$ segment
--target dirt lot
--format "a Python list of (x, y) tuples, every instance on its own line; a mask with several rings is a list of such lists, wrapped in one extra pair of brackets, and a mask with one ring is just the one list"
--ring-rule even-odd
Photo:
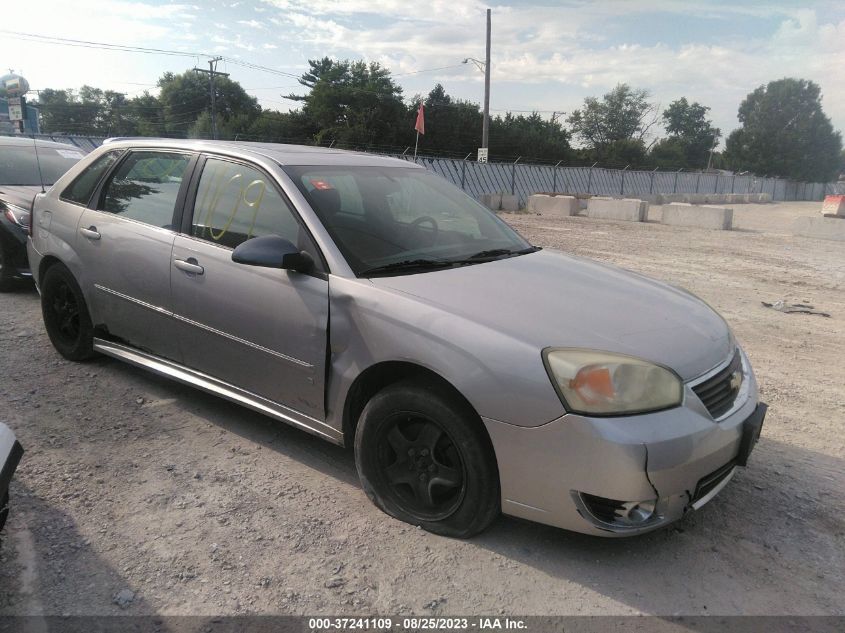
[[(37, 294), (27, 289), (0, 297), (0, 419), (12, 427), (27, 450), (12, 489), (14, 505), (0, 553), (0, 614), (205, 614), (266, 613), (321, 614), (845, 614), (845, 244), (793, 237), (788, 230), (794, 216), (819, 213), (818, 203), (736, 205), (734, 232), (671, 228), (652, 222), (640, 224), (513, 215), (504, 217), (536, 244), (603, 260), (684, 286), (706, 299), (728, 319), (752, 360), (771, 413), (750, 465), (710, 504), (669, 529), (629, 540), (602, 540), (506, 518), (472, 541), (457, 541), (433, 536), (386, 517), (370, 504), (358, 486), (351, 453), (223, 401), (105, 358), (79, 366), (59, 359), (42, 328)], [(779, 299), (812, 304), (833, 316), (785, 315), (760, 305)], [(113, 600), (123, 589), (124, 608)]]

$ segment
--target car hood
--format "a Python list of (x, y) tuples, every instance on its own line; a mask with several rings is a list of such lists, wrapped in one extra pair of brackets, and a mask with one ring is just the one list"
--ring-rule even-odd
[(670, 367), (685, 381), (700, 376), (728, 358), (733, 351), (734, 341), (726, 322), (705, 303), (688, 292), (623, 269), (554, 251), (543, 250), (531, 254), (480, 264), (419, 274), (370, 279), (376, 286), (410, 295), (429, 305), (461, 316), (541, 349), (548, 347), (578, 347), (628, 354)]
[(41, 186), (5, 185), (0, 185), (0, 200), (8, 202), (31, 211), (33, 201), (35, 197), (41, 190)]

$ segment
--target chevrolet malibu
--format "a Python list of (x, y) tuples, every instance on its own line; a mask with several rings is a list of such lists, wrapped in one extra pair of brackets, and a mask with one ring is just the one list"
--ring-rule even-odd
[(77, 362), (102, 353), (216, 394), (338, 444), (352, 446), (363, 490), (385, 513), (439, 534), (466, 538), (486, 528), (500, 512), (575, 531), (602, 536), (636, 535), (663, 526), (710, 501), (747, 461), (766, 415), (749, 361), (722, 317), (689, 292), (617, 268), (533, 246), (495, 215), (437, 175), (402, 160), (332, 150), (284, 145), (147, 139), (110, 141), (81, 161), (35, 202), (28, 258), (41, 294), (44, 327), (59, 354)]

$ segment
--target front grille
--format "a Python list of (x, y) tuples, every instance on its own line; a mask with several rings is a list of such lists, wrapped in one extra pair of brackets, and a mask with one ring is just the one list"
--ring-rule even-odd
[(742, 365), (739, 349), (728, 366), (707, 380), (696, 385), (692, 389), (699, 398), (714, 419), (718, 418), (731, 409), (737, 396), (740, 385), (734, 379), (734, 374), (738, 371), (742, 376)]
[(735, 465), (734, 459), (715, 471), (704, 477), (698, 482), (693, 498), (693, 503), (704, 497), (719, 485), (731, 472)]

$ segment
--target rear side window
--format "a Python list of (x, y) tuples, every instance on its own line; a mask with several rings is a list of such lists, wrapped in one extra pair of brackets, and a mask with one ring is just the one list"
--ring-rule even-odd
[(63, 200), (87, 206), (93, 194), (96, 187), (103, 175), (107, 172), (117, 159), (122, 151), (115, 150), (104, 154), (91, 163), (88, 167), (81, 172), (62, 193), (60, 197)]
[(306, 248), (303, 241), (307, 239), (293, 212), (266, 176), (258, 170), (243, 164), (209, 157), (206, 162), (199, 183), (190, 234), (198, 238), (232, 248), (251, 238), (274, 234), (285, 238), (301, 248)]
[(119, 165), (106, 184), (99, 209), (160, 228), (173, 229), (173, 219), (176, 202), (191, 156), (177, 153), (144, 151), (132, 153)]

